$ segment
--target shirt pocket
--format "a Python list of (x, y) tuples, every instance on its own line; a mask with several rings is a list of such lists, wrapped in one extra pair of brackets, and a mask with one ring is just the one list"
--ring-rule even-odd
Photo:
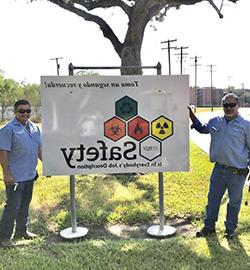
[(210, 133), (211, 135), (215, 135), (219, 133), (221, 130), (221, 126), (217, 125), (212, 125), (210, 128)]
[(41, 141), (40, 134), (37, 132), (36, 132), (32, 134), (32, 140), (34, 144), (35, 142), (35, 145), (39, 147), (41, 145)]
[(15, 133), (13, 137), (13, 148), (16, 150), (25, 149), (26, 147), (26, 139), (24, 134), (22, 133), (24, 132), (19, 132), (21, 133)]
[(239, 127), (232, 127), (231, 126), (230, 131), (229, 133), (233, 141), (235, 142), (244, 144), (245, 142), (245, 134), (243, 129)]

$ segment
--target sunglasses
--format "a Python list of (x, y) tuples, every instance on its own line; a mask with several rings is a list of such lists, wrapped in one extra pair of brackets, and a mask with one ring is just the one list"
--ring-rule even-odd
[(227, 107), (233, 108), (238, 104), (236, 103), (224, 103), (223, 106), (225, 108), (229, 108)]
[(30, 112), (31, 114), (31, 109), (25, 109), (27, 110), (23, 109), (20, 109), (16, 111), (21, 114), (22, 114), (26, 113), (25, 112), (29, 114)]

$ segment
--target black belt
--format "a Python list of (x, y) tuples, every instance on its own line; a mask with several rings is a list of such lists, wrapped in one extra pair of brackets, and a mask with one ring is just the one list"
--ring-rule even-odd
[(244, 168), (241, 169), (230, 166), (225, 165), (217, 162), (217, 164), (223, 168), (230, 170), (232, 174), (237, 175), (245, 175), (245, 176), (249, 173), (249, 169), (248, 167)]

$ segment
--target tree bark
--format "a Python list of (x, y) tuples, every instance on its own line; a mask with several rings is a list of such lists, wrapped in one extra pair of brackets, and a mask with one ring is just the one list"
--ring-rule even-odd
[(142, 43), (132, 37), (130, 37), (122, 47), (120, 55), (121, 63), (121, 67), (129, 67), (133, 66), (134, 67), (139, 67), (137, 68), (127, 68), (121, 69), (121, 74), (124, 75), (140, 75), (142, 74), (141, 61), (141, 49)]

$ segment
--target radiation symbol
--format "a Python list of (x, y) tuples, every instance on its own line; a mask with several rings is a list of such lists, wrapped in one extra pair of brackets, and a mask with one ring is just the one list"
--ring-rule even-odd
[(151, 132), (153, 136), (161, 140), (162, 141), (169, 137), (173, 135), (173, 122), (169, 119), (163, 116), (161, 116), (151, 122)]

